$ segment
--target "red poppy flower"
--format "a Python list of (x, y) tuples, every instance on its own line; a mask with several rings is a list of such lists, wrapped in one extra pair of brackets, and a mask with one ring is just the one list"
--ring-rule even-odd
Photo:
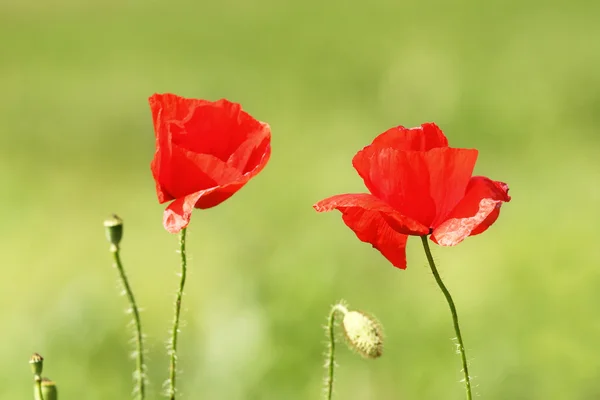
[(420, 127), (408, 129), (401, 126), (392, 128), (375, 138), (372, 144), (359, 151), (353, 159), (353, 165), (364, 181), (370, 193), (336, 195), (319, 202), (313, 206), (319, 212), (339, 210), (346, 225), (352, 229), (361, 241), (370, 243), (377, 249), (395, 266), (402, 269), (406, 268), (405, 246), (409, 235), (421, 236), (431, 234), (432, 241), (443, 246), (454, 246), (466, 238), (483, 232), (497, 220), (502, 203), (510, 201), (507, 184), (472, 174), (478, 153), (475, 149), (449, 148), (447, 139), (437, 125), (428, 122)]
[(156, 151), (151, 166), (152, 173), (156, 183), (156, 190), (160, 204), (174, 199), (164, 213), (163, 224), (170, 233), (178, 232), (189, 224), (193, 208), (205, 209), (216, 206), (230, 197), (263, 169), (270, 157), (270, 128), (268, 124), (258, 121), (242, 110), (240, 105), (223, 99), (215, 102), (198, 99), (188, 99), (172, 94), (155, 94), (149, 98), (156, 138)]

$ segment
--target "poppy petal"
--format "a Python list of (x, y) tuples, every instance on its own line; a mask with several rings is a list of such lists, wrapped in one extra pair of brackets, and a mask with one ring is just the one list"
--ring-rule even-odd
[(391, 228), (379, 213), (359, 208), (350, 208), (346, 209), (340, 209), (344, 223), (354, 231), (358, 239), (364, 242), (369, 243), (376, 249), (393, 265), (400, 269), (406, 269), (407, 265), (406, 260), (406, 244), (408, 239), (408, 235), (401, 234)]
[[(163, 222), (165, 229), (171, 233), (177, 233), (188, 225), (190, 220), (193, 208), (207, 209), (215, 206), (226, 200), (242, 188), (246, 183), (260, 172), (266, 165), (270, 157), (270, 144), (264, 151), (263, 155), (254, 169), (239, 177), (234, 182), (216, 186), (180, 197), (173, 201), (167, 208), (164, 213)], [(224, 174), (228, 173), (226, 169), (221, 169)], [(217, 180), (218, 176), (214, 175)]]
[(156, 183), (156, 189), (159, 202), (160, 204), (175, 198), (168, 190), (165, 186), (165, 181), (164, 177), (170, 175), (171, 169), (169, 159), (172, 152), (171, 147), (171, 142), (170, 133), (164, 121), (161, 117), (162, 109), (156, 104), (156, 100), (153, 95), (149, 100), (150, 101), (151, 109), (155, 131), (156, 150), (151, 165), (151, 169), (153, 177)]
[(433, 148), (444, 147), (448, 147), (448, 141), (440, 128), (434, 123), (423, 123), (420, 127), (408, 128), (401, 126), (393, 127), (376, 137), (370, 146), (374, 148), (382, 148), (391, 147), (399, 150), (422, 151), (427, 151)]
[(440, 222), (445, 220), (445, 218), (463, 198), (470, 182), (479, 152), (475, 149), (445, 148), (435, 148), (424, 154), (426, 155), (430, 182), (430, 194), (436, 206), (436, 217), (431, 226), (435, 228)]
[(189, 224), (194, 207), (196, 203), (207, 191), (200, 191), (174, 200), (166, 209), (163, 216), (163, 224), (166, 230), (171, 233), (178, 233)]
[(396, 231), (406, 235), (423, 235), (429, 233), (429, 228), (414, 220), (401, 214), (379, 198), (367, 193), (361, 193), (359, 194), (342, 194), (330, 197), (315, 204), (313, 207), (317, 212), (326, 212), (336, 209), (341, 211), (343, 209), (358, 208), (380, 214), (384, 221)]
[[(496, 221), (499, 216), (500, 212), (500, 205), (494, 209), (482, 223), (471, 232), (470, 236), (477, 235), (485, 231)], [(492, 181), (495, 186), (500, 190), (500, 192), (505, 194), (505, 202), (510, 202), (511, 198), (508, 194), (509, 188), (507, 184), (503, 182), (497, 181)], [(474, 177), (478, 180), (482, 178), (487, 179), (482, 177)]]
[[(231, 102), (225, 99), (214, 102), (197, 99), (190, 111), (189, 116), (181, 121), (181, 132), (173, 135), (174, 142), (189, 150), (199, 153), (205, 153), (214, 155), (224, 161), (243, 143), (249, 138), (270, 133), (269, 127), (255, 119), (243, 110), (240, 104)], [(193, 131), (197, 134), (188, 134)]]
[(240, 189), (241, 189), (250, 178), (242, 181), (222, 186), (216, 186), (212, 188), (196, 192), (183, 197), (178, 198), (171, 203), (165, 211), (163, 218), (163, 224), (166, 230), (172, 233), (177, 233), (188, 225), (190, 221), (192, 212), (194, 208), (207, 209), (215, 206), (228, 199)]
[(464, 197), (456, 206), (448, 216), (432, 233), (431, 238), (435, 243), (444, 246), (453, 246), (463, 241), (466, 237), (484, 232), (497, 219), (502, 203), (510, 201), (510, 197), (508, 194), (508, 186), (502, 182), (493, 181), (485, 177), (477, 176), (471, 178)]
[(195, 207), (196, 208), (204, 209), (213, 207), (226, 200), (242, 188), (246, 183), (260, 172), (266, 165), (270, 157), (271, 150), (270, 143), (264, 150), (262, 157), (258, 160), (258, 164), (250, 171), (241, 176), (239, 179), (227, 184), (223, 184), (211, 190), (206, 190), (204, 195), (196, 202)]
[(249, 138), (238, 147), (230, 156), (227, 161), (227, 164), (236, 169), (244, 173), (248, 172), (257, 165), (260, 164), (260, 160), (266, 152), (270, 151), (270, 141), (271, 137), (269, 124), (262, 123), (264, 129)]
[(379, 198), (404, 215), (408, 216), (422, 224), (429, 227), (435, 216), (435, 204), (429, 193), (429, 173), (424, 154), (419, 152), (403, 151), (392, 148), (377, 149), (372, 147), (367, 147), (357, 153), (353, 159), (353, 164), (369, 191), (375, 196)]
[(396, 267), (402, 269), (406, 269), (406, 258), (405, 249), (408, 236), (398, 231), (398, 229), (405, 229), (413, 234), (423, 235), (427, 233), (428, 229), (414, 221), (400, 215), (388, 205), (371, 195), (367, 194), (341, 194), (321, 201), (313, 206), (319, 212), (329, 211), (335, 209), (339, 210), (346, 225), (354, 231), (359, 240), (369, 243)]
[(437, 219), (448, 214), (461, 199), (469, 182), (477, 157), (477, 150), (440, 147), (424, 152), (399, 150), (394, 148), (376, 148), (368, 146), (357, 153), (353, 160), (353, 164), (369, 190), (373, 195), (383, 200), (402, 214), (415, 220), (428, 227), (434, 227)]
[(240, 104), (223, 99), (214, 102), (201, 99), (186, 98), (173, 94), (168, 93), (164, 94), (154, 94), (149, 99), (157, 139), (168, 130), (170, 131), (168, 142), (173, 142), (182, 147), (198, 153), (212, 154), (225, 161), (231, 153), (237, 149), (239, 145), (249, 138), (265, 130), (265, 125), (251, 116), (242, 109)]

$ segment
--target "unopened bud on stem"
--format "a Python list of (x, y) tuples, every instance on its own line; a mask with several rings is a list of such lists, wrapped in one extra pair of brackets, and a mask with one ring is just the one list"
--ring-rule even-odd
[(43, 378), (42, 383), (42, 389), (43, 399), (46, 400), (56, 400), (58, 399), (57, 388), (55, 383), (49, 379), (47, 378)]
[(360, 311), (349, 311), (343, 315), (342, 325), (348, 345), (366, 358), (374, 359), (382, 356), (383, 346), (383, 334), (381, 324), (374, 318)]
[(374, 318), (362, 312), (358, 311), (349, 310), (346, 304), (342, 301), (333, 306), (329, 315), (327, 328), (329, 343), (325, 366), (327, 370), (327, 374), (325, 382), (325, 395), (327, 400), (331, 400), (333, 392), (336, 342), (334, 332), (336, 314), (342, 314), (342, 326), (345, 334), (346, 342), (349, 347), (367, 358), (374, 359), (382, 356), (383, 344), (383, 336), (381, 324)]
[(112, 216), (104, 221), (104, 228), (105, 226), (107, 240), (111, 243), (111, 250), (116, 250), (119, 245), (123, 235), (123, 221), (117, 215), (113, 214)]
[(32, 372), (33, 373), (35, 377), (41, 377), (42, 372), (43, 368), (43, 357), (37, 353), (34, 353), (31, 357), (29, 362), (31, 366)]

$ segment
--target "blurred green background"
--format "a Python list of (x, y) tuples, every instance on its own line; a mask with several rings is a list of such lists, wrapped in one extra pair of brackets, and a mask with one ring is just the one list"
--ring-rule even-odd
[(500, 220), (487, 232), (454, 248), (433, 247), (440, 270), (457, 303), (478, 399), (600, 399), (600, 251), (596, 225), (600, 220), (600, 3), (595, 1), (411, 1), (374, 0), (369, 2), (325, 1), (224, 0), (219, 2), (150, 1), (0, 0), (0, 206), (2, 278), (0, 282), (0, 398), (25, 400), (33, 395), (28, 359), (34, 350), (46, 357), (45, 374), (58, 382), (61, 399), (129, 399), (132, 369), (125, 298), (120, 295), (101, 221), (114, 211), (126, 221), (122, 257), (142, 308), (147, 341), (152, 398), (159, 398), (168, 369), (165, 348), (178, 269), (177, 239), (162, 228), (163, 205), (158, 205), (149, 166), (155, 146), (147, 97), (155, 92), (173, 92), (185, 96), (238, 101), (256, 118), (271, 123), (273, 155), (267, 168), (236, 195), (217, 208), (195, 212), (189, 230), (190, 273), (184, 303), (184, 326), (180, 341), (181, 399), (319, 399), (323, 380), (324, 325), (331, 305), (339, 299), (377, 316), (386, 327), (385, 355), (377, 361), (364, 360), (339, 346), (335, 399), (463, 399), (459, 360), (451, 340), (453, 334), (448, 308), (430, 273), (418, 239), (409, 240), (409, 269), (397, 270), (343, 225), (339, 213), (317, 214), (310, 205), (328, 195), (366, 190), (350, 163), (354, 153), (391, 126), (437, 121), (455, 147), (474, 147), (481, 150), (476, 172), (509, 183), (514, 201), (504, 206)]

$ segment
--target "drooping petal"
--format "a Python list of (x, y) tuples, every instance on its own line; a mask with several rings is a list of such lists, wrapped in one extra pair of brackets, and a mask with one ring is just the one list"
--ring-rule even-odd
[(373, 248), (377, 249), (392, 265), (400, 269), (406, 269), (406, 244), (409, 236), (401, 234), (392, 229), (378, 213), (358, 208), (351, 208), (344, 210), (340, 209), (343, 215), (343, 219), (346, 225), (350, 227), (361, 241), (371, 244)]
[[(488, 215), (484, 221), (471, 232), (470, 236), (477, 235), (485, 231), (496, 221), (500, 214), (501, 204), (498, 204), (494, 210)], [(510, 202), (511, 198), (508, 194), (509, 188), (507, 184), (503, 182), (497, 181), (492, 181), (496, 187), (500, 190), (500, 192), (505, 194), (505, 202)], [(473, 177), (479, 180), (484, 177)]]
[(423, 152), (398, 150), (393, 148), (381, 148), (367, 147), (357, 153), (353, 160), (354, 166), (372, 194), (386, 202), (402, 214), (415, 220), (428, 227), (433, 227), (436, 220), (441, 215), (447, 215), (463, 196), (473, 170), (477, 156), (477, 150), (440, 147)]
[(209, 189), (196, 192), (176, 199), (168, 206), (164, 213), (163, 220), (163, 224), (166, 230), (171, 233), (177, 233), (188, 225), (194, 208), (210, 208), (215, 206), (226, 200), (242, 187), (246, 182), (241, 183), (231, 184), (224, 186), (216, 186)]
[(474, 236), (484, 232), (485, 231), (496, 221), (499, 216), (501, 207), (499, 206), (501, 205), (497, 205), (494, 209), (477, 227), (473, 229), (469, 236)]
[(406, 269), (406, 256), (405, 249), (408, 236), (399, 232), (388, 223), (389, 219), (383, 216), (391, 217), (394, 223), (400, 223), (410, 227), (410, 231), (416, 232), (422, 232), (427, 233), (427, 228), (409, 220), (400, 221), (398, 216), (393, 216), (394, 210), (373, 196), (366, 194), (343, 194), (323, 200), (313, 206), (318, 212), (329, 211), (335, 209), (339, 210), (346, 225), (353, 230), (359, 240), (369, 243), (396, 267), (402, 269)]
[(457, 244), (469, 236), (481, 233), (494, 223), (498, 216), (500, 207), (502, 203), (510, 201), (510, 197), (508, 194), (508, 186), (501, 182), (493, 181), (485, 177), (477, 176), (471, 178), (464, 197), (456, 206), (442, 223), (433, 231), (431, 239), (438, 244), (444, 246), (452, 246)]
[(166, 230), (171, 233), (177, 233), (187, 226), (190, 221), (192, 212), (197, 201), (204, 193), (204, 191), (200, 191), (177, 199), (170, 204), (165, 211), (163, 217), (163, 224)]
[(401, 126), (393, 127), (376, 137), (370, 146), (374, 148), (379, 149), (390, 147), (400, 150), (417, 151), (427, 151), (433, 148), (444, 147), (448, 147), (448, 140), (438, 126), (434, 123), (423, 123), (420, 127), (408, 128)]
[(409, 217), (403, 215), (382, 200), (370, 194), (363, 193), (357, 194), (342, 194), (333, 196), (320, 201), (312, 207), (318, 212), (326, 212), (336, 209), (340, 210), (345, 209), (358, 208), (380, 214), (384, 221), (397, 232), (407, 235), (423, 235), (429, 232), (428, 227), (423, 225)]
[[(262, 170), (269, 160), (271, 151), (269, 145), (264, 151), (263, 155), (256, 166), (250, 171), (225, 184), (217, 184), (210, 188), (179, 197), (169, 205), (165, 211), (163, 219), (163, 224), (167, 231), (174, 233), (178, 232), (189, 224), (193, 208), (205, 209), (213, 207), (225, 201), (242, 188), (245, 184)], [(215, 172), (221, 170), (223, 174), (233, 173), (232, 171), (220, 167), (216, 167), (211, 172), (215, 175), (211, 176), (218, 181), (220, 178)]]

